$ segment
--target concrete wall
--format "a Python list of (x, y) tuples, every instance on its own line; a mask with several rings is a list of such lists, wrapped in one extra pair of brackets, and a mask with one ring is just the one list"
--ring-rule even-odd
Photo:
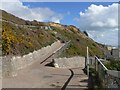
[(58, 68), (79, 68), (77, 67), (82, 68), (86, 67), (85, 66), (85, 57), (81, 57), (77, 56), (78, 57), (66, 58), (58, 58), (54, 59), (53, 63), (54, 61), (54, 66)]
[(0, 66), (1, 64), (0, 73), (0, 75), (2, 71), (2, 75), (0, 77), (5, 77), (16, 76), (17, 74), (17, 70), (24, 68), (39, 60), (41, 60), (41, 61), (45, 59), (45, 58), (50, 56), (53, 52), (55, 52), (58, 47), (59, 46), (61, 45), (60, 41), (58, 41), (54, 42), (51, 46), (44, 47), (41, 49), (37, 51), (35, 51), (32, 53), (26, 54), (28, 55), (20, 56), (10, 56), (0, 57), (0, 62), (1, 62)]

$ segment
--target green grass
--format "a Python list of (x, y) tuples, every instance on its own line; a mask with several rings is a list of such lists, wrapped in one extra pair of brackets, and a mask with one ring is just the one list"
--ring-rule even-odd
[(62, 40), (67, 41), (71, 40), (71, 43), (69, 47), (67, 47), (69, 48), (65, 50), (61, 55), (61, 57), (65, 57), (66, 56), (67, 57), (76, 56), (80, 55), (78, 56), (86, 56), (86, 48), (88, 45), (89, 49), (89, 52), (90, 56), (98, 55), (99, 57), (103, 57), (104, 56), (103, 52), (100, 48), (99, 45), (98, 45), (93, 41), (88, 38), (84, 38), (84, 37), (80, 35), (83, 33), (79, 32), (73, 31), (73, 29), (67, 30), (60, 30), (59, 28), (55, 27), (53, 27), (53, 30), (59, 33), (57, 34), (59, 35), (55, 35), (57, 36)]
[(26, 27), (26, 28), (17, 27), (11, 24), (6, 23), (2, 23), (3, 30), (2, 31), (2, 41), (3, 55), (11, 55), (9, 54), (16, 55), (22, 55), (26, 54), (35, 50), (41, 49), (41, 48), (51, 44), (57, 39), (59, 39), (64, 42), (65, 40), (66, 42), (71, 40), (71, 44), (70, 45), (61, 55), (61, 57), (65, 57), (78, 56), (86, 56), (86, 48), (88, 45), (89, 49), (89, 55), (92, 56), (96, 55), (100, 57), (101, 57), (105, 56), (103, 54), (104, 47), (99, 45), (93, 41), (93, 40), (88, 37), (77, 28), (73, 26), (66, 26), (62, 25), (62, 29), (61, 27), (54, 26), (56, 27), (52, 27), (51, 26), (52, 30), (42, 30), (38, 27), (40, 26), (47, 25), (50, 23), (39, 22), (34, 20), (35, 21), (26, 21), (15, 16), (4, 11), (2, 11), (2, 18), (5, 20), (11, 21), (18, 24), (27, 25), (32, 25), (37, 26), (37, 28), (31, 28), (31, 29)]

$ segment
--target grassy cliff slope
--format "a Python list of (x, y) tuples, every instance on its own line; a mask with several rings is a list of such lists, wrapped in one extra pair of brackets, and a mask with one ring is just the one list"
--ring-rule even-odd
[(65, 42), (71, 40), (71, 44), (70, 45), (61, 55), (61, 57), (65, 57), (63, 56), (69, 57), (78, 55), (82, 56), (86, 56), (86, 49), (87, 45), (89, 48), (89, 52), (91, 56), (97, 55), (101, 57), (103, 57), (103, 52), (106, 48), (105, 47), (98, 44), (90, 38), (87, 36), (77, 28), (74, 26), (70, 25), (70, 26), (58, 24), (59, 23), (47, 22), (49, 23), (34, 21), (27, 21), (19, 18), (11, 14), (4, 11), (2, 11), (2, 45), (3, 55), (22, 55), (26, 54), (35, 50), (37, 50), (52, 43), (58, 39)]

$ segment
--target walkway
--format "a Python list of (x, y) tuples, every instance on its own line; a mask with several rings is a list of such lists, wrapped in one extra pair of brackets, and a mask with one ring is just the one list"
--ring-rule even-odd
[[(18, 75), (15, 77), (8, 78), (4, 78), (2, 81), (2, 87), (5, 88), (62, 88), (62, 90), (64, 90), (66, 88), (87, 88), (88, 84), (87, 86), (87, 79), (88, 79), (86, 75), (84, 73), (82, 69), (85, 67), (73, 69), (57, 68), (45, 66), (45, 63), (49, 62), (50, 59), (49, 58), (47, 62), (47, 59), (42, 65), (41, 63), (42, 61), (40, 60), (31, 65), (30, 66), (18, 71)], [(63, 44), (57, 46), (56, 50), (63, 45)]]

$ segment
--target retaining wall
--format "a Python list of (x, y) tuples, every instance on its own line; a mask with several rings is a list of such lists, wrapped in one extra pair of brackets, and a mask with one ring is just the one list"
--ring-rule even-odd
[(63, 58), (58, 58), (54, 59), (54, 60), (53, 63), (54, 61), (54, 66), (58, 68), (84, 68), (85, 66), (85, 57), (81, 57), (77, 56), (76, 57), (66, 58), (67, 57)]
[(0, 66), (1, 64), (0, 71), (0, 75), (1, 75), (0, 77), (5, 77), (16, 76), (17, 74), (17, 72), (18, 70), (26, 67), (39, 60), (41, 60), (41, 61), (45, 59), (47, 58), (45, 57), (49, 57), (53, 52), (55, 52), (58, 47), (58, 45), (59, 47), (61, 43), (59, 42), (61, 41), (57, 41), (55, 42), (51, 45), (46, 47), (44, 47), (41, 49), (37, 51), (35, 51), (32, 53), (26, 54), (28, 55), (20, 56), (8, 56), (0, 57), (0, 62), (1, 62)]

